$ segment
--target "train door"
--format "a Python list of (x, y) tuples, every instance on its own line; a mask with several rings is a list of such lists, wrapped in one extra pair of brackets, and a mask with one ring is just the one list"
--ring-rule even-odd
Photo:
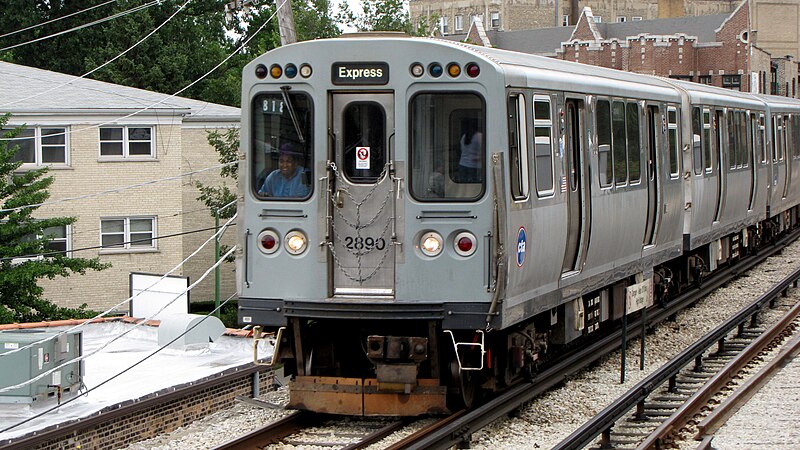
[(390, 146), (394, 136), (393, 93), (332, 93), (330, 123), (333, 145), (329, 167), (331, 175), (328, 197), (329, 233), (330, 268), (333, 296), (377, 296), (390, 297), (394, 295), (395, 249), (393, 244), (394, 202), (390, 169), (393, 157)]
[(665, 130), (665, 122), (662, 126), (661, 116), (658, 106), (652, 105), (648, 105), (646, 110), (647, 118), (647, 160), (646, 179), (648, 196), (647, 211), (647, 220), (643, 243), (644, 247), (655, 245), (659, 206), (659, 199), (658, 158), (662, 135)]
[(567, 210), (567, 243), (561, 271), (565, 274), (581, 270), (588, 244), (590, 217), (590, 198), (589, 183), (583, 183), (583, 175), (588, 172), (585, 166), (588, 162), (584, 156), (584, 102), (577, 99), (566, 99), (565, 104), (564, 144), (567, 184), (566, 188)]
[(724, 198), (726, 173), (724, 155), (725, 155), (723, 143), (723, 138), (724, 134), (722, 128), (724, 121), (724, 110), (714, 110), (714, 122), (712, 130), (715, 137), (716, 153), (717, 189), (714, 222), (719, 222), (724, 206)]

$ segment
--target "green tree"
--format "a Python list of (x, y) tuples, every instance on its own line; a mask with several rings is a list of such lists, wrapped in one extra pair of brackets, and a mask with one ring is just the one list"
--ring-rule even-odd
[[(25, 171), (17, 171), (22, 163), (13, 159), (18, 146), (7, 140), (0, 140), (0, 323), (26, 322), (86, 316), (85, 304), (77, 310), (59, 307), (43, 298), (43, 290), (37, 283), (37, 279), (65, 277), (73, 273), (83, 274), (88, 270), (101, 270), (109, 266), (96, 259), (73, 258), (62, 253), (48, 252), (47, 245), (49, 238), (46, 229), (72, 224), (76, 219), (71, 217), (36, 219), (33, 215), (38, 207), (15, 208), (42, 203), (49, 197), (48, 189), (53, 181), (53, 177), (44, 177), (47, 168)], [(10, 139), (20, 132), (18, 128), (2, 137)], [(0, 128), (7, 123), (9, 115), (0, 116)], [(40, 257), (29, 257), (32, 255), (43, 255)]]
[(432, 30), (429, 24), (422, 18), (417, 24), (412, 21), (409, 13), (404, 6), (404, 0), (362, 0), (361, 12), (353, 12), (345, 2), (336, 18), (339, 22), (347, 24), (361, 31), (399, 31), (410, 35), (423, 36), (429, 36)]
[[(235, 11), (226, 18), (226, 0), (162, 0), (156, 5), (74, 32), (0, 52), (1, 60), (79, 76), (94, 69), (128, 49), (169, 18), (182, 4), (186, 7), (157, 32), (127, 53), (90, 76), (95, 79), (170, 94), (177, 92), (204, 75), (237, 49), (246, 38), (263, 24), (276, 9), (273, 0), (255, 0), (249, 3), (248, 12)], [(239, 105), (241, 71), (244, 65), (258, 55), (279, 45), (277, 20), (273, 19), (242, 52), (234, 56), (203, 80), (181, 94), (187, 97), (235, 106)], [(65, 16), (98, 4), (97, 0), (4, 0), (0, 23), (0, 30), (11, 32)], [(0, 38), (0, 49), (46, 36), (129, 10), (143, 4), (142, 0), (119, 0), (114, 3), (43, 26)], [(305, 40), (339, 35), (331, 14), (329, 0), (294, 1), (293, 8), (297, 24), (298, 37)]]
[[(239, 129), (232, 128), (223, 132), (217, 131), (208, 132), (208, 141), (216, 150), (219, 155), (218, 161), (223, 164), (228, 164), (221, 169), (221, 176), (236, 181), (238, 174), (238, 165), (234, 163), (238, 161), (239, 143)], [(236, 200), (236, 191), (232, 191), (227, 185), (216, 186), (208, 185), (198, 181), (195, 186), (201, 191), (197, 199), (203, 202), (213, 213), (220, 210), (219, 219), (228, 219), (236, 213), (236, 205), (229, 206), (222, 210), (223, 207)]]

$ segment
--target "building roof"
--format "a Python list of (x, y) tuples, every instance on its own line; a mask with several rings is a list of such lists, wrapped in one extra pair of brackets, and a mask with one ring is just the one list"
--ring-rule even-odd
[[(680, 33), (697, 37), (699, 42), (716, 42), (716, 31), (731, 14), (720, 14), (704, 16), (691, 16), (676, 18), (621, 22), (623, 23), (596, 23), (597, 30), (603, 38), (625, 40), (626, 37), (642, 34), (659, 35), (670, 35)], [(496, 48), (534, 54), (555, 54), (556, 50), (561, 49), (561, 42), (569, 42), (575, 27), (556, 27), (527, 30), (505, 31), (490, 30), (485, 33), (492, 45)], [(461, 34), (444, 36), (445, 39), (463, 41), (467, 35)]]
[(134, 111), (146, 108), (153, 111), (170, 110), (184, 115), (190, 120), (238, 120), (241, 111), (237, 108), (144, 90), (15, 64), (0, 61), (0, 113), (71, 113), (80, 112), (96, 114), (113, 111)]

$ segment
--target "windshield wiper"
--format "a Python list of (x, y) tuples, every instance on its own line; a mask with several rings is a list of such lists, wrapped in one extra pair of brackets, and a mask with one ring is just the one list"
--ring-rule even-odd
[(289, 86), (281, 86), (281, 93), (284, 103), (287, 107), (291, 119), (298, 137), (298, 139), (301, 144), (305, 144), (305, 141), (297, 116), (290, 98), (287, 92), (292, 88)]

